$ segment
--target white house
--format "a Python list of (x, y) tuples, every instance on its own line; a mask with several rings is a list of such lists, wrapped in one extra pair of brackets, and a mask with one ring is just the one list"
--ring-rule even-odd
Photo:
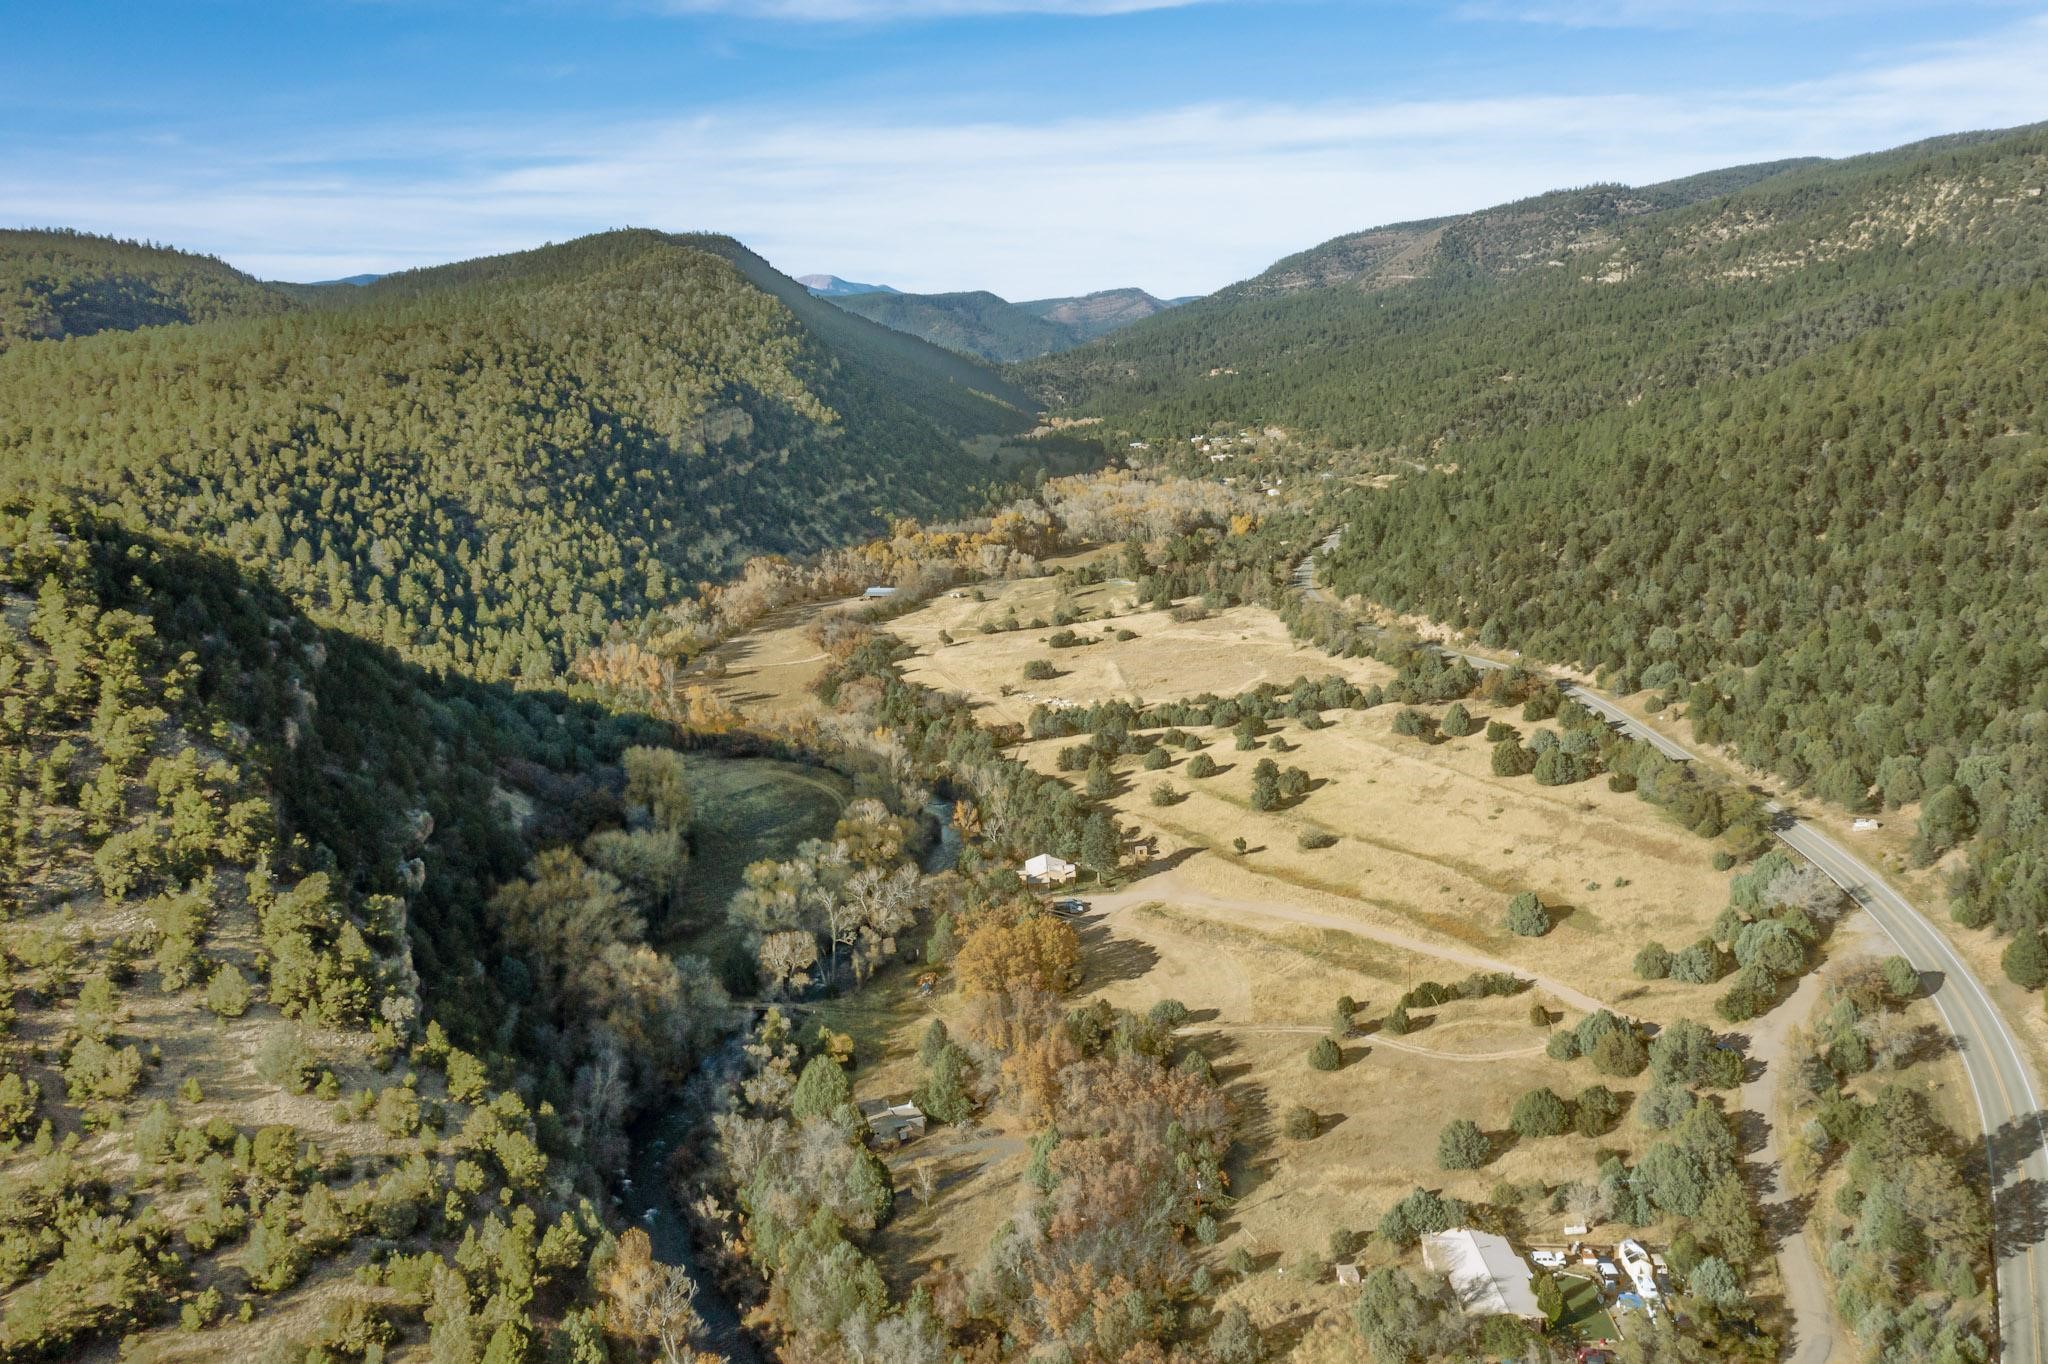
[(1075, 864), (1048, 854), (1041, 853), (1027, 860), (1019, 874), (1025, 884), (1033, 886), (1056, 886), (1070, 884), (1076, 879), (1078, 870)]
[(1424, 1260), (1429, 1269), (1447, 1276), (1465, 1314), (1476, 1316), (1505, 1315), (1531, 1321), (1545, 1320), (1545, 1314), (1535, 1298), (1530, 1267), (1503, 1237), (1466, 1228), (1428, 1234), (1423, 1239)]

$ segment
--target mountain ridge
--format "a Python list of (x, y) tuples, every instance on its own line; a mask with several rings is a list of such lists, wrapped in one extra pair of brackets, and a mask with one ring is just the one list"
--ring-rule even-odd
[(843, 310), (963, 354), (1000, 364), (1025, 361), (1071, 349), (1177, 305), (1135, 288), (1121, 288), (1081, 295), (1013, 303), (985, 290), (931, 294), (887, 293), (820, 295)]

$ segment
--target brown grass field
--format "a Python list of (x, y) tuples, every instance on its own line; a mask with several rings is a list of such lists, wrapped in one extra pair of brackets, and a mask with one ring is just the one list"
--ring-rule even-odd
[[(1727, 898), (1727, 875), (1711, 869), (1713, 847), (1598, 779), (1558, 789), (1493, 775), (1481, 735), (1427, 744), (1393, 734), (1394, 707), (1328, 713), (1319, 732), (1289, 721), (1246, 753), (1227, 731), (1200, 731), (1222, 773), (1191, 781), (1182, 751), (1164, 772), (1119, 762), (1113, 805), (1124, 824), (1156, 839), (1159, 855), (1122, 890), (1081, 889), (1095, 906), (1082, 931), (1088, 971), (1079, 995), (1139, 1010), (1170, 997), (1194, 1010), (1187, 1034), (1214, 1062), (1245, 1123), (1222, 1240), (1204, 1258), (1214, 1265), (1242, 1246), (1257, 1268), (1224, 1296), (1249, 1308), (1279, 1359), (1324, 1364), (1358, 1358), (1348, 1289), (1301, 1278), (1300, 1256), (1325, 1252), (1332, 1230), (1367, 1231), (1387, 1206), (1417, 1185), (1491, 1201), (1502, 1185), (1543, 1186), (1593, 1178), (1600, 1152), (1639, 1156), (1652, 1137), (1627, 1116), (1603, 1138), (1515, 1139), (1506, 1123), (1515, 1096), (1543, 1084), (1568, 1098), (1597, 1081), (1633, 1097), (1648, 1081), (1603, 1079), (1587, 1062), (1551, 1062), (1529, 1009), (1540, 1002), (1565, 1027), (1597, 1003), (1659, 1025), (1687, 1016), (1711, 1022), (1720, 987), (1637, 981), (1630, 967), (1636, 948), (1653, 938), (1676, 950), (1704, 933)], [(1133, 585), (1115, 581), (1072, 590), (1050, 577), (992, 584), (934, 601), (887, 626), (918, 651), (903, 667), (909, 679), (971, 699), (989, 723), (1023, 722), (1039, 702), (1160, 701), (1338, 672), (1363, 686), (1392, 676), (1376, 661), (1335, 659), (1292, 639), (1273, 612), (1242, 607), (1190, 622), (1135, 607)], [(900, 1202), (876, 1249), (899, 1290), (937, 1262), (971, 1266), (1015, 1207), (1032, 1133), (1002, 1114), (889, 1152)], [(917, 1083), (916, 1040), (955, 1001), (917, 997), (911, 971), (899, 968), (824, 1019), (857, 1036), (860, 1097), (900, 1097)], [(805, 632), (814, 615), (839, 603), (789, 612), (722, 650), (718, 692), (732, 705), (774, 719), (803, 713), (821, 658)], [(1316, 1072), (1305, 1059), (1341, 994), (1353, 995), (1368, 1026), (1414, 983), (1506, 966), (1537, 983), (1522, 995), (1414, 1011), (1422, 1026), (1399, 1039), (1368, 1030), (1347, 1039), (1339, 1072)], [(1452, 1117), (1470, 1117), (1496, 1138), (1496, 1159), (1478, 1172), (1443, 1172), (1436, 1165), (1437, 1133)], [(1964, 1131), (1970, 1099), (1956, 1058), (1942, 1054), (1900, 1073)], [(1315, 787), (1294, 807), (1260, 813), (1249, 806), (1251, 768), (1263, 756), (1309, 772)], [(1558, 920), (1542, 939), (1515, 938), (1502, 923), (1508, 898), (1535, 889)], [(1825, 971), (1888, 947), (1854, 918), (1830, 946)], [(1537, 1195), (1518, 1204), (1528, 1235), (1541, 1240), (1574, 1219)], [(1895, 872), (1912, 811), (1894, 814), (1866, 853)], [(1284, 1136), (1280, 1117), (1299, 1104), (1321, 1115), (1324, 1130), (1308, 1141)], [(1017, 756), (1048, 773), (1065, 739), (1021, 745)], [(1049, 648), (1057, 612), (1093, 645)], [(1035, 683), (1022, 676), (1031, 659), (1050, 659), (1061, 675)], [(1186, 795), (1166, 808), (1149, 799), (1163, 780)], [(1335, 835), (1328, 849), (1301, 849), (1302, 832)], [(1927, 873), (1900, 879), (1931, 905)], [(1768, 1269), (1752, 1287), (1767, 1302), (1777, 1289)]]

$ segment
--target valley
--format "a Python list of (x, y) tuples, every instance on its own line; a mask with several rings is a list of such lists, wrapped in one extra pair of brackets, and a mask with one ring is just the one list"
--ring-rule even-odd
[(1023, 303), (784, 276), (734, 238), (633, 229), (331, 285), (269, 284), (211, 257), (59, 230), (0, 232), (0, 1359), (877, 1364), (1428, 1364), (1441, 1360), (2029, 1364), (2048, 1353), (2048, 1169), (2036, 1079), (2048, 1057), (2048, 656), (2042, 652), (2044, 132), (2032, 126), (1833, 160), (1775, 161), (1638, 187), (1601, 185), (1344, 235), (1192, 302), (1125, 291)]

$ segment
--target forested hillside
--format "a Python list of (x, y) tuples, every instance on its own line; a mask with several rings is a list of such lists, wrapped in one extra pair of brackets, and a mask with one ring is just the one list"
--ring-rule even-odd
[[(1954, 878), (1955, 914), (2033, 937), (2048, 909), (2048, 652), (2041, 625), (2048, 616), (2048, 453), (2040, 433), (2048, 320), (2048, 132), (1961, 137), (1767, 176), (1735, 193), (1678, 208), (1587, 216), (1597, 190), (1442, 225), (1430, 266), (1417, 281), (1264, 293), (1246, 287), (1035, 370), (1037, 379), (1134, 433), (1163, 438), (1221, 422), (1284, 425), (1302, 459), (1399, 473), (1387, 489), (1352, 497), (1339, 516), (1347, 534), (1326, 575), (1339, 588), (1479, 631), (1484, 641), (1602, 669), (1619, 689), (1660, 688), (1706, 738), (1732, 741), (1748, 759), (1857, 809), (1882, 802), (1918, 811), (1923, 859), (1976, 839), (1973, 861)], [(1504, 216), (1514, 229), (1498, 239), (1476, 229)]]
[(23, 342), (176, 324), (273, 315), (292, 308), (288, 295), (239, 272), (218, 259), (135, 242), (63, 230), (0, 230), (0, 353)]
[(0, 493), (70, 494), (139, 525), (191, 534), (270, 574), (305, 610), (417, 661), (486, 679), (554, 677), (613, 620), (671, 600), (694, 579), (726, 573), (751, 553), (812, 551), (880, 527), (882, 516), (951, 510), (1045, 452), (1007, 439), (1030, 421), (1017, 392), (984, 367), (837, 311), (727, 239), (620, 231), (541, 250), (390, 276), (363, 287), (325, 290), (296, 313), (11, 347), (0, 364)]
[[(435, 1359), (602, 1358), (596, 1301), (627, 1331), (663, 1272), (624, 1260), (595, 1209), (633, 1104), (680, 1082), (725, 998), (696, 963), (656, 955), (642, 934), (657, 897), (586, 868), (586, 900), (558, 887), (546, 918), (513, 885), (531, 850), (574, 839), (650, 868), (644, 847), (678, 835), (643, 808), (681, 758), (634, 742), (664, 731), (555, 697), (437, 680), (377, 647), (306, 620), (283, 595), (226, 559), (67, 510), (11, 506), (0, 512), (0, 900), (9, 910), (0, 931), (0, 1359), (76, 1358), (132, 1334), (157, 1358), (356, 1359), (400, 1333), (433, 1341)], [(507, 813), (516, 798), (530, 810), (523, 836)], [(553, 851), (539, 869), (583, 865)]]
[(1024, 301), (1017, 307), (1066, 328), (1078, 344), (1105, 335), (1179, 305), (1186, 300), (1161, 300), (1138, 288), (1123, 288), (1093, 292), (1087, 295)]
[(987, 291), (905, 295), (894, 290), (824, 295), (843, 310), (951, 350), (999, 363), (1021, 361), (1065, 351), (1172, 307), (1138, 289), (1119, 289), (1071, 298), (1053, 298), (1013, 304)]
[(955, 351), (975, 355), (996, 363), (1030, 359), (1072, 347), (1078, 340), (1068, 328), (1035, 315), (986, 291), (933, 294), (867, 293), (833, 297), (835, 305), (883, 325)]

